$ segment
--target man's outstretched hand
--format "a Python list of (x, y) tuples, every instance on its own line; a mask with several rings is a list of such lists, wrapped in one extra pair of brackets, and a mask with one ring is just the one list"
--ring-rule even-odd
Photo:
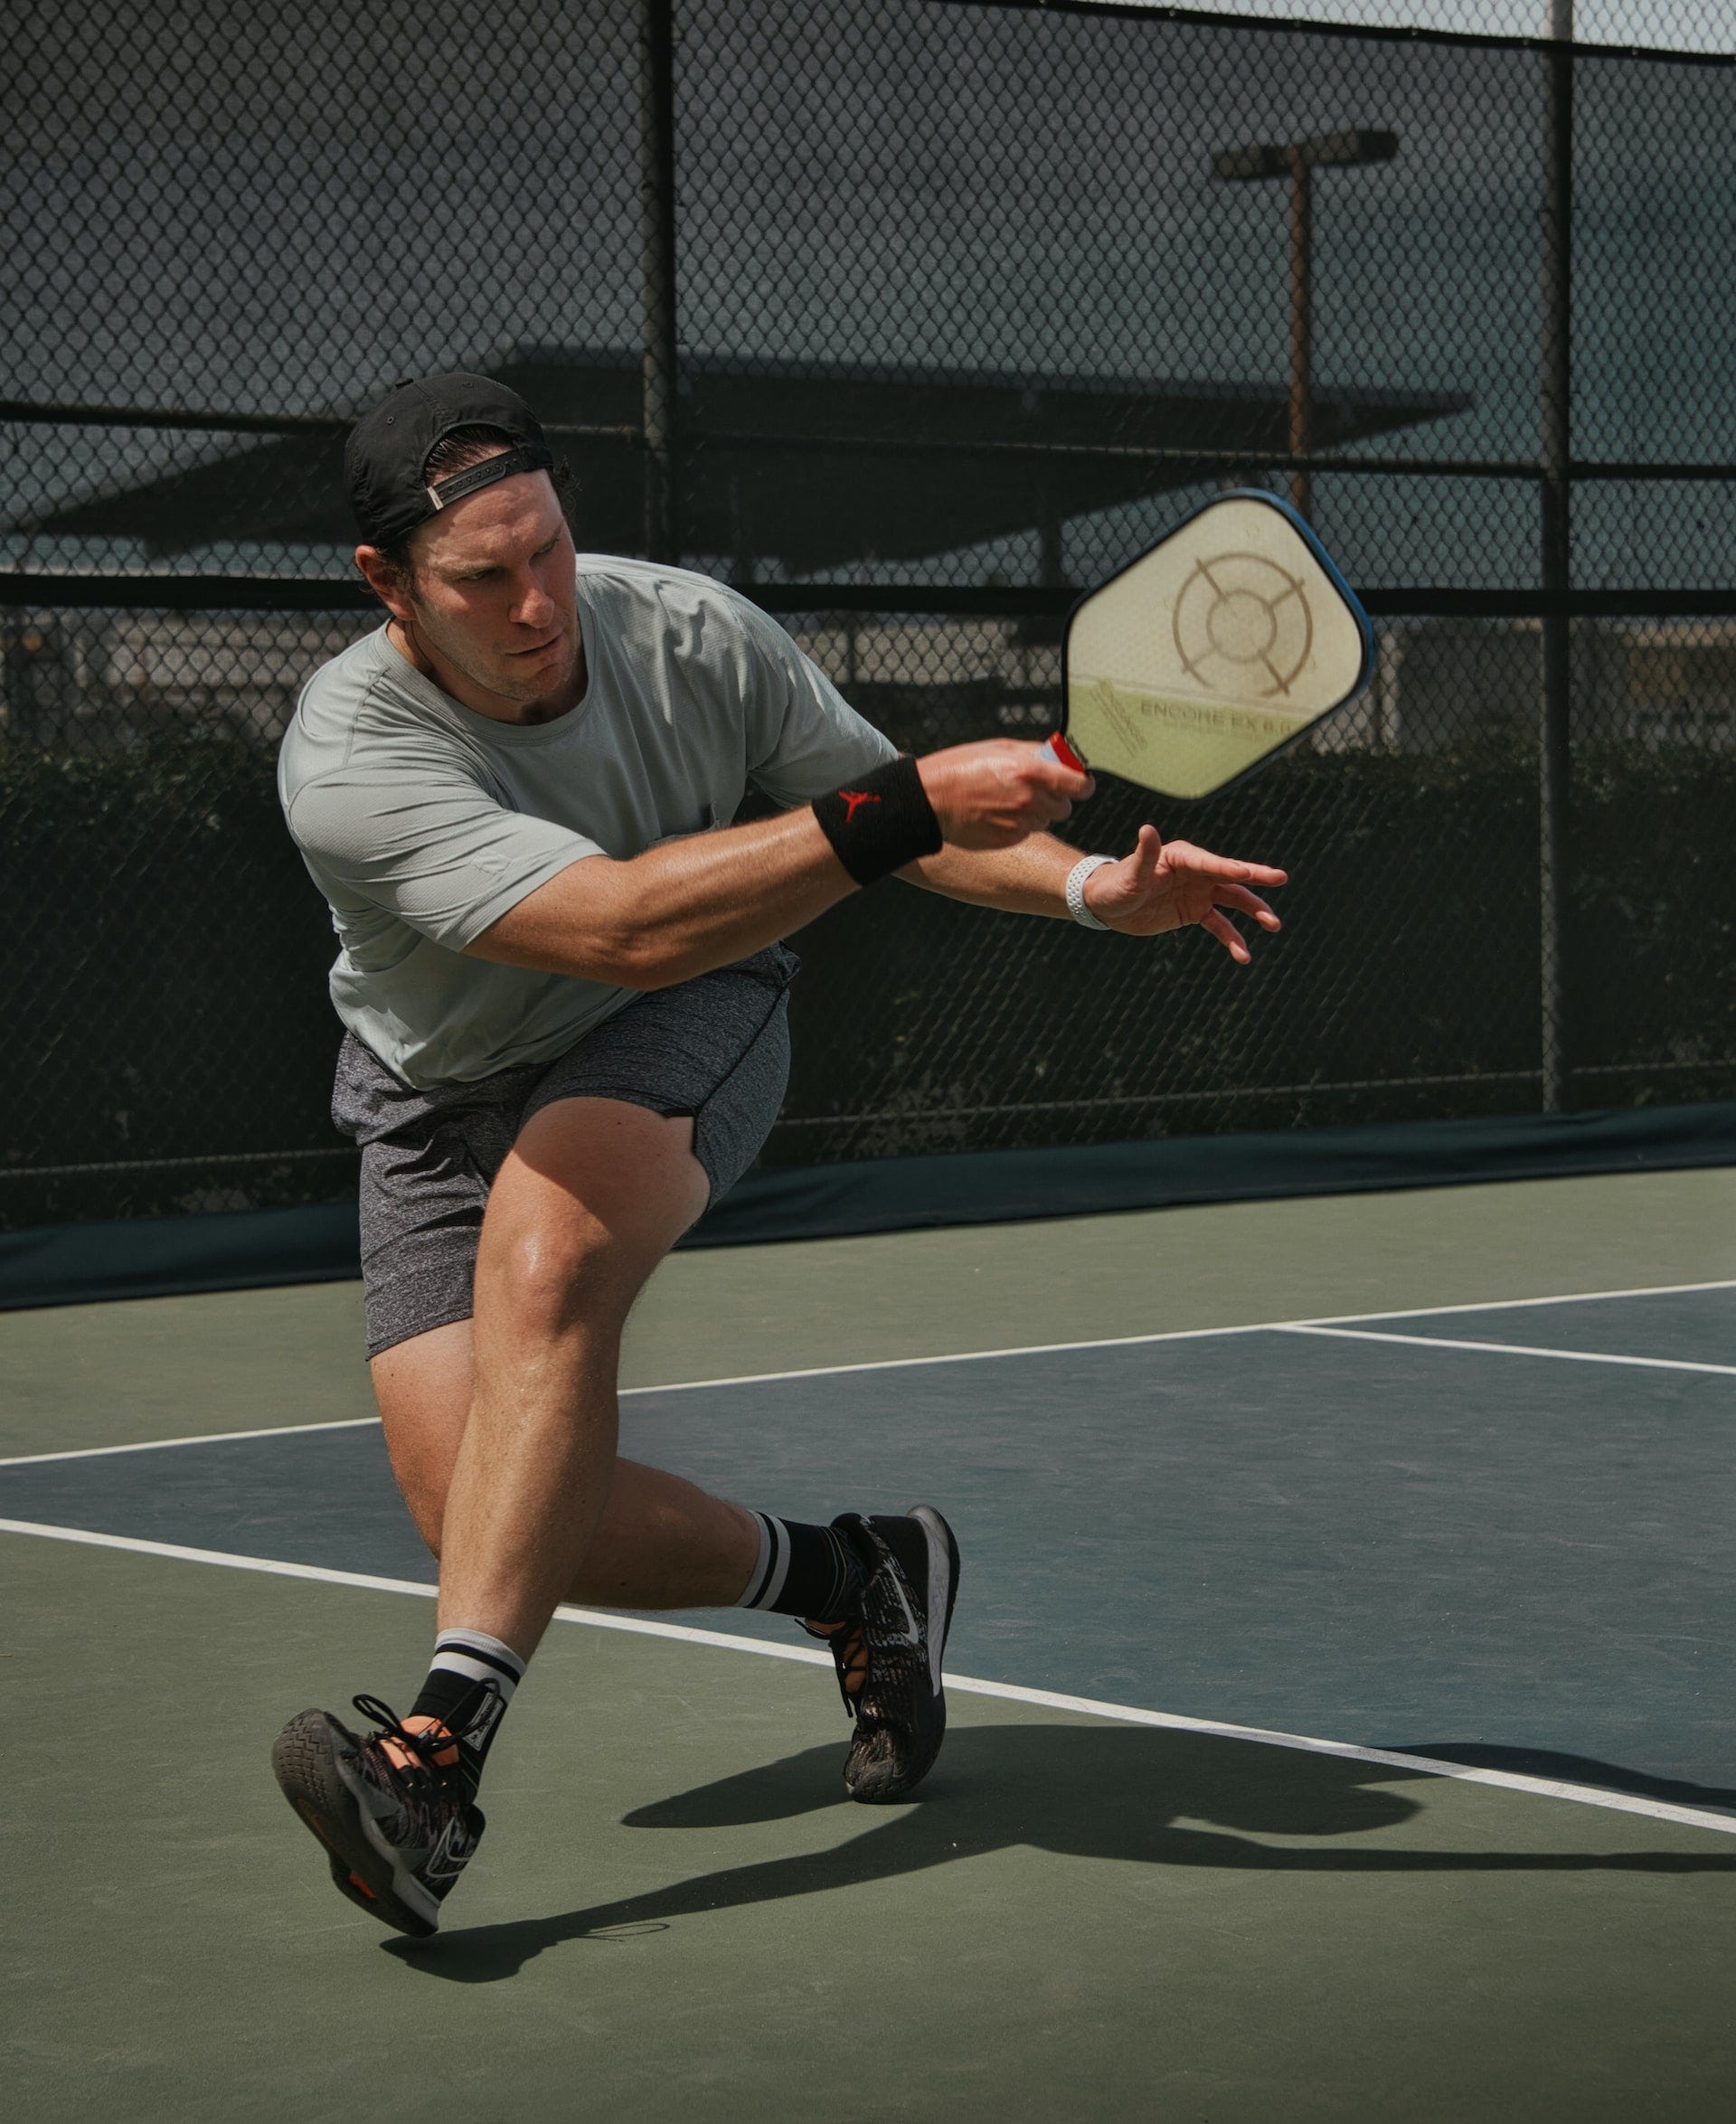
[(1277, 913), (1250, 886), (1278, 887), (1288, 882), (1283, 870), (1222, 857), (1183, 841), (1165, 843), (1154, 826), (1142, 826), (1135, 849), (1125, 858), (1099, 868), (1087, 879), (1083, 894), (1090, 911), (1112, 930), (1129, 935), (1149, 936), (1191, 925), (1200, 926), (1218, 940), (1240, 965), (1250, 963), (1250, 948), (1225, 910), (1250, 915), (1260, 929), (1275, 933), (1282, 927)]

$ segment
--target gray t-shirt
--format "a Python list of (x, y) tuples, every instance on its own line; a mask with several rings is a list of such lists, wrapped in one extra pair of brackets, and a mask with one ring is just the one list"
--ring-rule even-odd
[(462, 949), (526, 895), (575, 861), (600, 853), (625, 860), (662, 841), (729, 824), (750, 779), (778, 804), (799, 805), (894, 756), (893, 745), (857, 714), (777, 624), (733, 591), (704, 576), (635, 561), (586, 554), (578, 561), (578, 608), (589, 668), (588, 694), (576, 709), (547, 724), (508, 725), (477, 714), (446, 694), (392, 647), (382, 626), (319, 669), (304, 687), (280, 752), (278, 787), (290, 830), (329, 904), (341, 947), (329, 983), (339, 1017), (389, 1066), (420, 1090), (551, 1059), (635, 997), (629, 989), (466, 958)]

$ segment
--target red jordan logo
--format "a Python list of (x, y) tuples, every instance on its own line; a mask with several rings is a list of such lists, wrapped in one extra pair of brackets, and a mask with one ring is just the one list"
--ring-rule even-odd
[(876, 803), (880, 800), (877, 794), (869, 792), (855, 792), (841, 788), (837, 793), (847, 804), (846, 825), (853, 824), (855, 809), (861, 805)]

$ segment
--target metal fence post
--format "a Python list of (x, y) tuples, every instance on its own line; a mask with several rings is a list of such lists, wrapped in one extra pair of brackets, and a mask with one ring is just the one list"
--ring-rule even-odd
[(1571, 262), (1573, 187), (1573, 0), (1551, 0), (1551, 48), (1545, 59), (1543, 358), (1541, 480), (1542, 582), (1545, 607), (1542, 621), (1540, 744), (1540, 968), (1542, 1105), (1545, 1112), (1564, 1111), (1570, 1102), (1571, 1062), (1567, 954), (1570, 848), (1571, 634), (1568, 595), (1571, 583)]
[[(1313, 451), (1312, 393), (1313, 390), (1312, 166), (1303, 148), (1294, 146), (1289, 153), (1290, 302), (1289, 316), (1288, 448), (1292, 457), (1307, 460)], [(1291, 473), (1292, 505), (1306, 519), (1312, 516), (1312, 475), (1305, 463)]]
[(680, 557), (675, 459), (677, 378), (673, 0), (641, 0), (639, 40), (642, 359), (641, 422), (645, 457), (645, 545), (648, 559), (672, 562)]

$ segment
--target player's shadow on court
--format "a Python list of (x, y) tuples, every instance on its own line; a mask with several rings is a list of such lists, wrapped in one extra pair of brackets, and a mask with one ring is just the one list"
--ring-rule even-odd
[(1684, 1779), (1667, 1777), (1572, 1752), (1472, 1741), (1407, 1742), (1395, 1743), (1397, 1751), (1467, 1766), (1485, 1767), (1692, 1808), (1736, 1811), (1736, 1788), (1711, 1785)]
[[(448, 1932), (427, 1943), (384, 1943), (414, 1968), (465, 1983), (509, 1978), (544, 1949), (572, 1940), (620, 1940), (694, 1916), (860, 1885), (1025, 1846), (1081, 1859), (1294, 1873), (1736, 1872), (1736, 1850), (1601, 1852), (1421, 1848), (1410, 1843), (1359, 1841), (1399, 1827), (1423, 1813), (1418, 1799), (1386, 1788), (1418, 1773), (1339, 1758), (1153, 1729), (1034, 1724), (957, 1728), (919, 1803), (885, 1809), (859, 1808), (838, 1799), (839, 1748), (818, 1748), (641, 1808), (625, 1817), (627, 1827), (703, 1832), (708, 1839), (826, 1809), (862, 1832), (829, 1847), (721, 1867), (645, 1893), (561, 1914)], [(1584, 1821), (1587, 1844), (1597, 1844), (1594, 1815)]]

